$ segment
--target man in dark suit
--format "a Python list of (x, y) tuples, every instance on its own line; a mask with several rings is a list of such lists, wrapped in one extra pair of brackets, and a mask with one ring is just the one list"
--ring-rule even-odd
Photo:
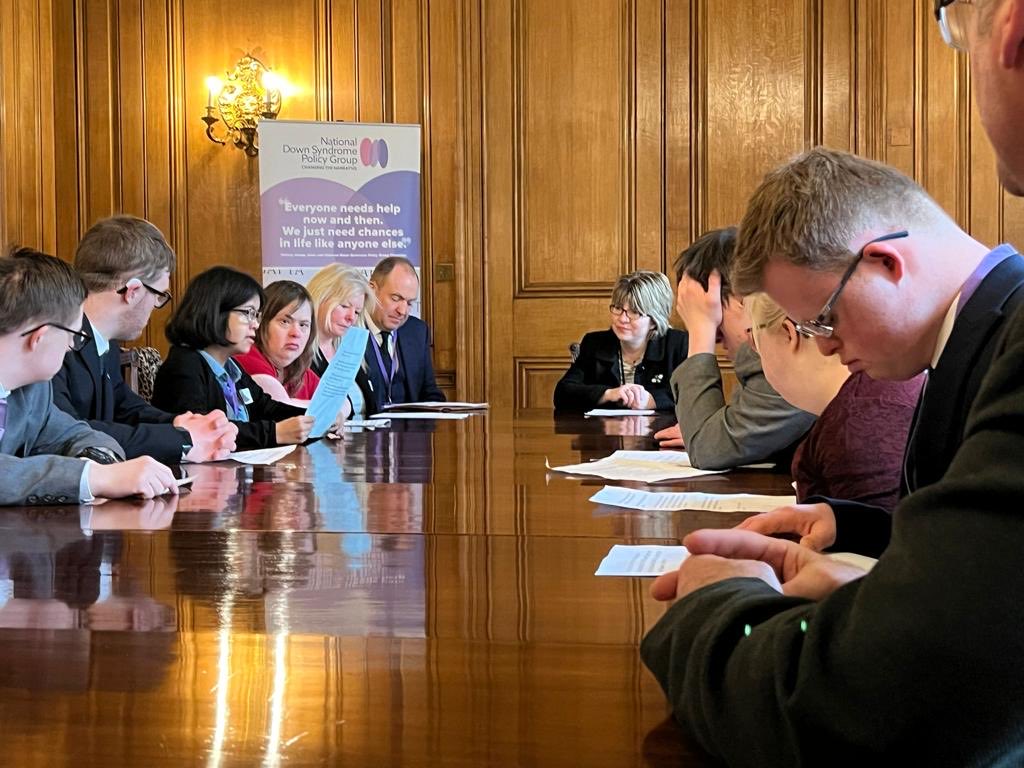
[[(791, 314), (832, 343), (845, 360), (876, 375), (898, 376), (931, 365), (940, 396), (951, 396), (948, 441), (958, 443), (948, 468), (937, 469), (945, 454), (914, 444), (928, 434), (912, 438), (911, 493), (895, 510), (891, 543), (867, 576), (807, 547), (748, 531), (698, 531), (683, 540), (692, 553), (680, 568), (655, 580), (651, 594), (661, 600), (679, 599), (643, 641), (642, 656), (667, 692), (679, 721), (708, 748), (733, 765), (806, 764), (879, 764), (1018, 765), (1023, 761), (1024, 669), (1017, 661), (1024, 652), (1024, 571), (1019, 564), (1024, 528), (1019, 509), (1024, 492), (1020, 460), (1024, 445), (1024, 311), (1014, 311), (1017, 255), (973, 244), (949, 222), (921, 229), (921, 240), (894, 251), (878, 237), (896, 224), (916, 233), (924, 211), (913, 194), (894, 199), (873, 185), (869, 197), (877, 204), (888, 197), (884, 219), (857, 216), (842, 206), (830, 210), (851, 240), (838, 250), (828, 245), (829, 223), (807, 216), (807, 206), (776, 206), (777, 218), (757, 235), (759, 216), (748, 213), (743, 239), (760, 245), (769, 263), (751, 267), (738, 281), (748, 288), (759, 281)], [(945, 40), (969, 50), (980, 115), (1000, 157), (1002, 179), (1011, 192), (1024, 195), (1024, 156), (1018, 130), (1024, 119), (1024, 0), (935, 1)], [(859, 249), (816, 318), (785, 289), (787, 243), (801, 243), (812, 260)], [(828, 269), (799, 279), (808, 296), (821, 299), (822, 279), (837, 275)], [(961, 318), (986, 297), (995, 304), (966, 324)], [(772, 198), (770, 178), (754, 197), (753, 210)], [(949, 361), (965, 374), (957, 387), (943, 371)], [(836, 178), (822, 177), (807, 190), (818, 194)], [(972, 398), (975, 373), (964, 365), (987, 368)], [(855, 284), (851, 276), (863, 260), (868, 267)], [(931, 395), (925, 393), (919, 417), (927, 417)]]
[(411, 313), (418, 299), (419, 281), (413, 264), (403, 257), (388, 257), (379, 262), (370, 277), (370, 283), (377, 300), (366, 321), (370, 332), (365, 355), (365, 365), (375, 402), (366, 404), (368, 413), (390, 404), (430, 401), (445, 401), (445, 397), (436, 384), (430, 353), (429, 330), (425, 323)]
[(142, 333), (154, 309), (169, 303), (171, 296), (167, 289), (176, 258), (160, 231), (150, 223), (132, 216), (116, 216), (98, 221), (85, 235), (76, 250), (75, 267), (88, 289), (82, 329), (91, 337), (81, 349), (68, 351), (63, 366), (53, 381), (54, 401), (64, 411), (115, 438), (122, 445), (128, 458), (147, 455), (169, 464), (187, 460), (197, 462), (222, 459), (233, 449), (237, 429), (220, 411), (204, 416), (189, 414), (175, 415), (152, 407), (127, 386), (121, 376), (118, 341), (135, 339)]

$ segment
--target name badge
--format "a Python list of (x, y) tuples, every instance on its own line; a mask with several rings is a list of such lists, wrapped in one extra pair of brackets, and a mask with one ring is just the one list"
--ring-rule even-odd
[(248, 405), (253, 403), (253, 398), (248, 388), (241, 388), (239, 391), (240, 398), (244, 404)]

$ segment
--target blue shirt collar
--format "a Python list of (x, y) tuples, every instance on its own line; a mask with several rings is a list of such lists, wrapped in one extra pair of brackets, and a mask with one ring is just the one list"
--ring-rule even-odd
[(226, 365), (222, 365), (212, 356), (202, 349), (198, 352), (205, 360), (217, 378), (222, 379), (230, 378), (231, 382), (237, 382), (241, 377), (241, 369), (233, 359), (229, 357), (227, 361)]

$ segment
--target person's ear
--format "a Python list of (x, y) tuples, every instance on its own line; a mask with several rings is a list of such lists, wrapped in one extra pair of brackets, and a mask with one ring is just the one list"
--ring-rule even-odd
[(126, 304), (133, 305), (137, 303), (140, 292), (144, 290), (141, 280), (137, 278), (132, 278), (125, 283), (125, 290), (121, 297)]
[(50, 329), (50, 326), (45, 326), (40, 327), (24, 338), (25, 349), (29, 352), (35, 352)]
[(787, 347), (790, 351), (795, 352), (799, 349), (802, 339), (794, 324), (789, 318), (785, 318), (781, 326), (786, 335), (786, 341)]
[(894, 283), (899, 283), (903, 278), (907, 269), (906, 257), (889, 241), (868, 244), (865, 249), (862, 258), (866, 265), (879, 267), (889, 280)]
[[(999, 63), (1003, 68), (1013, 70), (1024, 70), (1024, 0), (1007, 0), (1002, 6), (994, 11), (993, 30), (998, 48)], [(982, 12), (976, 9), (975, 13)]]

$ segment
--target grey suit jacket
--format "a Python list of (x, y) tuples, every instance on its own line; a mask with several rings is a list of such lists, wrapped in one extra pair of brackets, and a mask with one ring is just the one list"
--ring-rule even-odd
[(739, 384), (729, 404), (725, 402), (721, 374), (715, 355), (705, 353), (688, 357), (673, 372), (671, 384), (676, 403), (676, 414), (690, 459), (694, 466), (704, 469), (725, 469), (766, 460), (790, 448), (806, 434), (815, 420), (814, 416), (787, 403), (770, 385), (764, 375), (759, 355), (747, 345), (742, 345), (737, 355), (735, 369)]
[(27, 385), (14, 390), (7, 399), (7, 414), (5, 430), (0, 442), (0, 505), (79, 503), (80, 480), (86, 463), (74, 456), (88, 447), (107, 447), (123, 460), (125, 452), (113, 438), (93, 429), (57, 408), (53, 402), (51, 382), (47, 381)]

